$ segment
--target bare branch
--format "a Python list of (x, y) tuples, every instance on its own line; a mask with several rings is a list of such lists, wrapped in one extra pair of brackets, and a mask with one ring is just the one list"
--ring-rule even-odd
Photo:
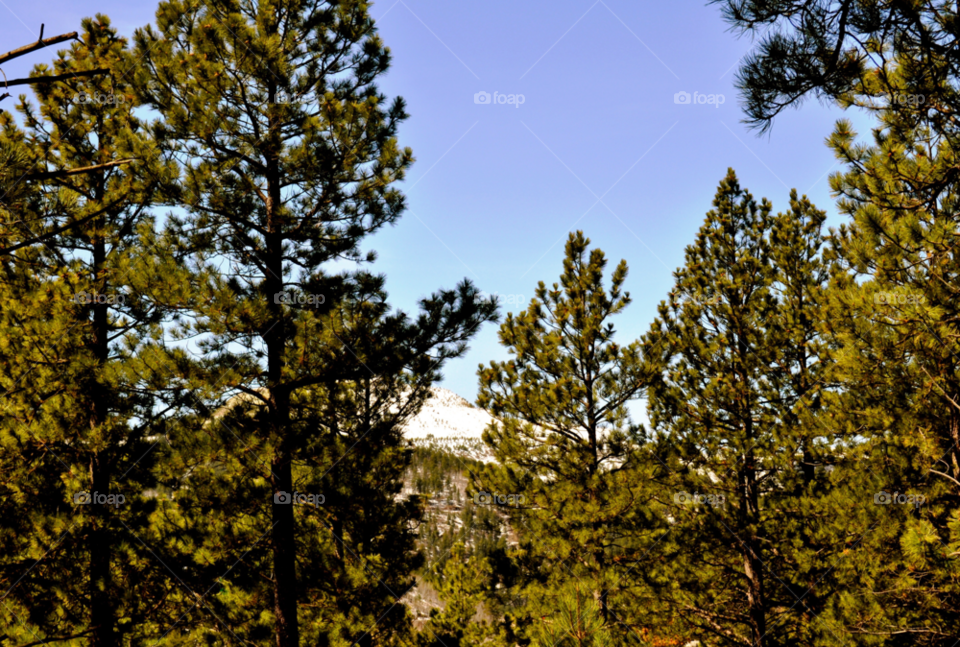
[(48, 46), (75, 39), (77, 38), (77, 32), (73, 32), (49, 38), (45, 40), (42, 39), (42, 27), (41, 29), (41, 39), (34, 43), (11, 51), (0, 56), (0, 64), (4, 63)]

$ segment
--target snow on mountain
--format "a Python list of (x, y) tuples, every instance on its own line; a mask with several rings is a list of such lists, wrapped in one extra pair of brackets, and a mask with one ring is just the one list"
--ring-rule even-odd
[[(403, 429), (404, 437), (419, 445), (428, 445), (452, 451), (471, 453), (479, 452), (478, 456), (485, 456), (482, 440), (482, 432), (495, 418), (481, 409), (477, 408), (464, 398), (449, 390), (441, 387), (431, 387), (431, 394), (418, 414), (409, 420)], [(256, 398), (248, 394), (242, 394), (233, 398), (215, 412), (214, 416), (218, 418), (222, 416), (239, 402), (251, 401)]]
[(411, 440), (420, 440), (428, 437), (470, 440), (480, 440), (483, 431), (494, 418), (486, 412), (470, 404), (466, 399), (447, 389), (440, 387), (431, 387), (431, 396), (426, 402), (420, 412), (408, 422), (404, 429), (404, 436)]

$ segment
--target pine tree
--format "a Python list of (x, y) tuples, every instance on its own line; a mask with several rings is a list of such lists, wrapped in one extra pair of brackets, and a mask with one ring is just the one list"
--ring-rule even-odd
[(748, 123), (765, 131), (771, 127), (774, 118), (786, 108), (796, 107), (809, 97), (836, 102), (845, 109), (854, 106), (883, 120), (886, 114), (896, 113), (901, 124), (910, 122), (914, 127), (925, 126), (957, 146), (955, 116), (960, 106), (960, 73), (954, 57), (958, 44), (958, 9), (955, 3), (939, 0), (880, 3), (857, 0), (811, 3), (800, 0), (711, 0), (721, 5), (726, 20), (739, 32), (757, 35), (758, 44), (741, 62), (736, 83), (743, 96)]
[[(409, 523), (419, 512), (393, 499), (408, 458), (398, 428), (422, 402), (445, 361), (464, 353), (466, 341), (496, 310), (469, 282), (423, 300), (418, 318), (390, 312), (379, 276), (331, 272), (333, 261), (372, 261), (376, 255), (360, 253), (363, 238), (400, 218), (405, 200), (394, 184), (403, 178), (413, 156), (396, 142), (397, 126), (406, 116), (402, 99), (389, 104), (374, 83), (389, 65), (389, 53), (377, 35), (366, 2), (239, 1), (229, 2), (170, 0), (157, 9), (157, 29), (138, 30), (136, 40), (145, 65), (137, 78), (140, 95), (163, 115), (155, 129), (185, 170), (185, 185), (171, 196), (189, 212), (177, 225), (203, 265), (218, 272), (198, 309), (194, 333), (203, 335), (210, 385), (248, 400), (227, 419), (201, 415), (183, 428), (206, 429), (217, 441), (193, 441), (181, 430), (184, 470), (202, 470), (206, 484), (199, 490), (180, 480), (190, 527), (204, 510), (213, 510), (212, 532), (195, 539), (209, 560), (195, 559), (195, 578), (216, 578), (247, 551), (253, 551), (226, 600), (237, 600), (222, 610), (237, 622), (214, 621), (253, 641), (267, 628), (274, 630), (277, 647), (294, 647), (304, 641), (380, 644), (390, 639), (389, 622), (403, 623), (402, 610), (376, 623), (394, 607), (418, 562), (410, 545)], [(287, 504), (282, 498), (299, 489), (314, 494), (331, 493), (332, 504), (309, 509)], [(261, 588), (269, 580), (274, 604), (267, 613)], [(184, 550), (186, 545), (171, 539), (170, 550)], [(315, 568), (331, 577), (312, 580)]]
[(641, 566), (644, 554), (656, 540), (655, 529), (663, 526), (648, 507), (652, 458), (643, 453), (642, 427), (632, 422), (626, 405), (640, 397), (646, 384), (637, 341), (623, 347), (614, 341), (615, 330), (610, 318), (621, 313), (630, 302), (629, 293), (622, 291), (628, 268), (622, 260), (613, 271), (609, 290), (602, 284), (606, 259), (601, 249), (588, 250), (589, 240), (580, 232), (569, 235), (560, 283), (549, 288), (541, 282), (526, 312), (508, 316), (499, 333), (500, 341), (515, 358), (480, 367), (478, 404), (503, 420), (484, 431), (484, 439), (501, 466), (479, 475), (474, 488), (506, 500), (506, 510), (521, 533), (525, 586), (522, 596), (535, 600), (575, 579), (590, 585), (594, 603), (605, 625), (617, 623), (616, 605), (627, 604), (623, 591), (631, 587), (630, 574)]
[[(67, 169), (51, 170), (33, 165), (33, 158), (37, 152), (26, 143), (24, 133), (8, 118), (3, 121), (6, 134), (0, 141), (0, 256), (8, 255), (22, 248), (39, 243), (85, 221), (60, 223), (55, 218), (66, 214), (62, 213), (37, 213), (31, 201), (39, 199), (34, 183), (60, 177), (81, 175), (128, 163), (133, 160), (116, 160)], [(102, 66), (88, 69), (61, 70), (56, 74), (33, 73), (29, 78), (13, 79), (4, 74), (4, 91), (0, 96), (0, 103), (13, 95), (8, 91), (11, 87), (28, 85), (38, 89), (52, 87), (59, 83), (105, 75), (110, 71)], [(0, 65), (47, 47), (77, 39), (77, 31), (43, 39), (44, 24), (40, 26), (40, 36), (37, 41), (0, 55)], [(106, 58), (96, 63), (108, 66), (113, 60)], [(0, 115), (6, 115), (1, 108)]]
[(434, 576), (429, 580), (435, 584), (445, 607), (441, 610), (432, 609), (430, 620), (418, 635), (418, 644), (428, 647), (471, 647), (488, 644), (495, 635), (493, 625), (476, 619), (480, 606), (488, 596), (493, 580), (493, 573), (490, 564), (475, 552), (469, 555), (463, 543), (459, 542), (450, 547), (449, 558), (441, 565), (434, 565)]
[(957, 370), (956, 282), (960, 275), (953, 250), (958, 224), (954, 207), (957, 197), (950, 181), (953, 153), (949, 143), (931, 144), (929, 130), (913, 130), (909, 121), (892, 112), (885, 116), (891, 130), (876, 133), (872, 147), (855, 143), (851, 124), (840, 122), (830, 143), (848, 169), (830, 179), (833, 188), (841, 197), (838, 208), (852, 219), (836, 233), (836, 254), (845, 271), (836, 274), (830, 292), (829, 332), (840, 344), (836, 374), (845, 389), (830, 400), (836, 423), (856, 431), (863, 440), (857, 450), (872, 469), (859, 475), (865, 500), (885, 493), (924, 497), (922, 505), (873, 505), (874, 528), (864, 541), (886, 559), (865, 565), (862, 578), (886, 593), (862, 610), (852, 606), (845, 614), (854, 631), (882, 635), (908, 635), (919, 644), (949, 645), (953, 635), (948, 618), (959, 601), (960, 565), (954, 556), (959, 545), (960, 447), (960, 374)]
[(816, 550), (821, 547), (815, 521), (824, 515), (825, 467), (831, 444), (810, 420), (820, 404), (825, 353), (816, 326), (828, 269), (821, 256), (823, 214), (793, 192), (790, 211), (773, 217), (769, 201), (756, 202), (731, 170), (722, 182), (695, 243), (686, 249), (686, 265), (677, 271), (675, 287), (644, 340), (643, 353), (652, 370), (661, 374), (649, 389), (651, 419), (673, 470), (672, 516), (676, 555), (671, 561), (672, 585), (660, 589), (666, 611), (686, 625), (682, 632), (754, 647), (776, 644), (827, 644), (831, 633), (808, 619), (820, 611), (809, 587), (826, 573)]
[[(83, 20), (82, 37), (55, 62), (54, 70), (64, 81), (38, 86), (39, 109), (24, 101), (19, 107), (25, 120), (21, 138), (4, 115), (5, 138), (20, 150), (22, 163), (44, 179), (33, 187), (26, 206), (35, 205), (43, 243), (22, 245), (3, 257), (2, 312), (0, 319), (3, 413), (0, 419), (0, 472), (4, 474), (0, 534), (0, 581), (4, 582), (3, 623), (9, 638), (19, 642), (84, 638), (97, 647), (118, 645), (131, 635), (146, 635), (149, 617), (160, 610), (172, 587), (142, 541), (149, 533), (154, 502), (145, 492), (151, 487), (151, 450), (159, 423), (177, 403), (168, 378), (176, 358), (162, 348), (163, 328), (178, 306), (189, 277), (159, 232), (151, 213), (160, 181), (176, 176), (175, 169), (162, 163), (156, 146), (133, 113), (136, 106), (123, 75), (133, 63), (126, 45), (103, 16)], [(117, 73), (113, 76), (79, 74), (106, 63)], [(117, 156), (136, 157), (136, 165), (100, 165)], [(33, 73), (42, 77), (48, 69), (41, 64)], [(15, 205), (14, 218), (25, 214)]]
[(793, 2), (727, 3), (727, 17), (745, 30), (776, 28), (742, 68), (739, 83), (747, 99), (749, 118), (765, 128), (776, 113), (812, 94), (871, 112), (878, 122), (870, 140), (858, 141), (848, 120), (839, 120), (829, 143), (847, 169), (831, 178), (831, 187), (840, 196), (839, 209), (852, 219), (835, 236), (839, 270), (831, 286), (830, 308), (824, 320), (839, 349), (835, 380), (842, 384), (827, 406), (832, 424), (860, 438), (852, 450), (871, 467), (849, 472), (863, 498), (905, 492), (926, 497), (924, 506), (885, 505), (861, 513), (871, 531), (863, 536), (863, 551), (883, 555), (883, 560), (857, 559), (844, 575), (851, 590), (885, 591), (883, 595), (848, 595), (837, 612), (854, 634), (937, 645), (954, 641), (947, 616), (957, 604), (958, 497), (960, 493), (960, 411), (958, 401), (954, 243), (957, 228), (955, 183), (958, 137), (955, 116), (960, 105), (960, 85), (955, 60), (958, 12), (954, 2), (865, 3), (850, 1), (813, 5)]
[(607, 647), (615, 643), (593, 596), (581, 590), (580, 585), (575, 584), (566, 586), (559, 595), (554, 596), (551, 606), (552, 611), (542, 616), (535, 622), (533, 632), (534, 638), (531, 644), (541, 647)]
[(873, 604), (846, 604), (845, 623), (864, 636), (905, 636), (935, 644), (952, 640), (944, 612), (956, 606), (956, 553), (957, 498), (960, 494), (960, 413), (957, 400), (955, 302), (956, 271), (952, 250), (957, 224), (954, 214), (958, 133), (954, 116), (960, 106), (960, 80), (955, 62), (958, 12), (953, 3), (933, 2), (873, 4), (852, 1), (812, 7), (795, 2), (727, 3), (727, 18), (747, 30), (777, 28), (742, 68), (739, 83), (746, 96), (750, 120), (767, 128), (776, 113), (812, 94), (871, 112), (878, 121), (871, 142), (857, 141), (849, 121), (839, 120), (829, 144), (848, 168), (830, 180), (840, 198), (840, 209), (853, 220), (837, 234), (836, 256), (845, 268), (835, 278), (827, 324), (840, 349), (836, 377), (843, 387), (831, 404), (835, 425), (861, 433), (861, 456), (872, 463), (870, 471), (856, 473), (863, 498), (889, 491), (922, 493), (928, 504), (920, 510), (885, 505), (866, 541), (886, 560), (865, 565), (864, 586), (891, 592)]

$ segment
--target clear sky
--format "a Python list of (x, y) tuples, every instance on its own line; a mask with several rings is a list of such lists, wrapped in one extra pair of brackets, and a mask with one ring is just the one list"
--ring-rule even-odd
[[(371, 10), (393, 55), (393, 67), (380, 84), (387, 96), (403, 95), (411, 115), (400, 131), (400, 144), (412, 147), (417, 160), (403, 185), (410, 207), (398, 225), (375, 235), (367, 245), (381, 255), (373, 269), (386, 274), (393, 305), (414, 312), (417, 299), (468, 276), (485, 292), (501, 294), (508, 310), (520, 310), (532, 296), (537, 282), (558, 280), (567, 232), (580, 228), (614, 263), (626, 258), (631, 270), (626, 283), (634, 302), (616, 322), (622, 344), (637, 338), (648, 328), (697, 229), (728, 166), (756, 197), (769, 197), (777, 211), (785, 209), (790, 187), (806, 194), (838, 224), (827, 176), (840, 168), (824, 142), (840, 112), (811, 102), (778, 118), (771, 135), (761, 137), (746, 129), (733, 83), (737, 65), (753, 44), (749, 37), (738, 39), (721, 19), (718, 8), (698, 0), (486, 0), (482, 2), (443, 2), (424, 0), (382, 0)], [(0, 52), (35, 40), (43, 21), (47, 36), (79, 29), (81, 17), (104, 12), (124, 36), (153, 20), (153, 0), (0, 0)], [(476, 337), (466, 358), (447, 365), (443, 385), (473, 401), (477, 391), (477, 363), (508, 357), (497, 341), (496, 326), (489, 325)], [(39, 51), (4, 67), (8, 78), (25, 76), (33, 64), (54, 58)], [(679, 92), (689, 93), (689, 103), (677, 103)], [(853, 121), (864, 132), (864, 119)]]

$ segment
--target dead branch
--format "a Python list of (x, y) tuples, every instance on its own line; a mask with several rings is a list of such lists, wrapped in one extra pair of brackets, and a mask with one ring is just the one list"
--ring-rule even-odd
[(41, 25), (41, 31), (40, 38), (37, 42), (11, 51), (0, 56), (0, 64), (4, 63), (48, 46), (57, 44), (63, 42), (76, 39), (78, 34), (74, 32), (53, 37), (43, 40), (43, 25)]

